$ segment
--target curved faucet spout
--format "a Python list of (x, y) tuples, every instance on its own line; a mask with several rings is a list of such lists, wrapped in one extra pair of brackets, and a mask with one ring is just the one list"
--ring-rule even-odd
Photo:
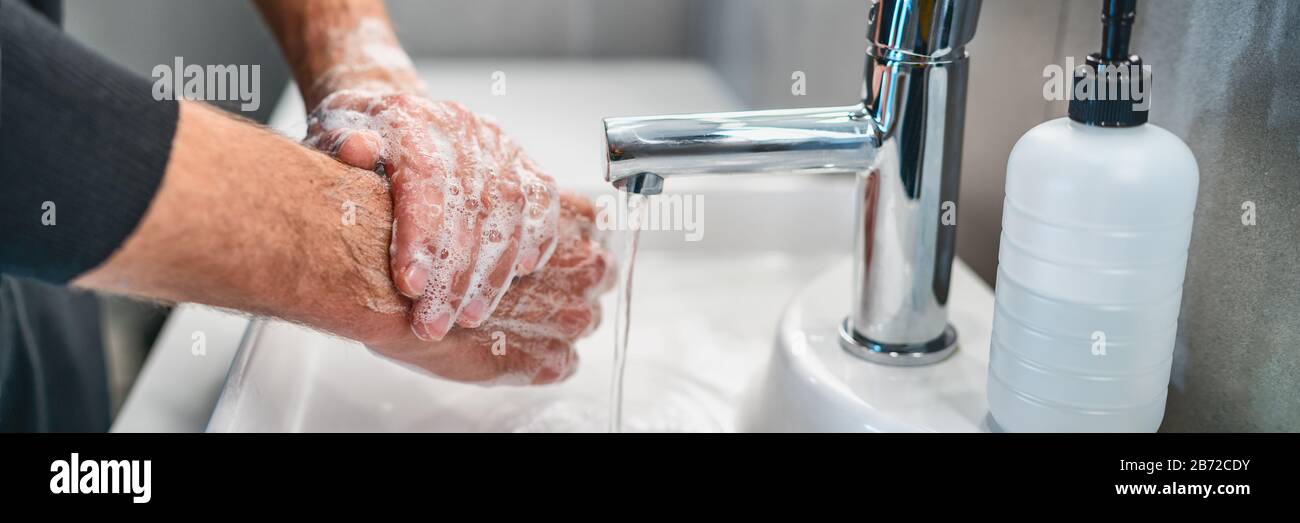
[(871, 152), (879, 142), (875, 125), (860, 105), (844, 107), (612, 118), (605, 119), (607, 165), (606, 180), (623, 190), (647, 194), (660, 193), (665, 178), (690, 175), (777, 172), (856, 172), (866, 169), (871, 161)]

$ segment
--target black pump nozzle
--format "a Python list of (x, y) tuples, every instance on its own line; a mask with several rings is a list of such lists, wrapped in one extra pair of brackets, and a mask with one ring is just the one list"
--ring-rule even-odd
[(1074, 72), (1074, 84), (1077, 89), (1081, 82), (1089, 82), (1088, 97), (1071, 96), (1067, 115), (1073, 120), (1088, 125), (1103, 127), (1131, 127), (1146, 123), (1149, 100), (1138, 101), (1132, 98), (1134, 92), (1149, 96), (1149, 80), (1140, 57), (1129, 54), (1129, 43), (1136, 14), (1137, 0), (1103, 0), (1101, 21), (1103, 26), (1101, 50), (1088, 56), (1084, 65)]
[(1103, 26), (1102, 46), (1099, 54), (1102, 60), (1115, 62), (1127, 60), (1129, 56), (1129, 43), (1132, 27), (1136, 13), (1136, 0), (1105, 0), (1101, 19)]

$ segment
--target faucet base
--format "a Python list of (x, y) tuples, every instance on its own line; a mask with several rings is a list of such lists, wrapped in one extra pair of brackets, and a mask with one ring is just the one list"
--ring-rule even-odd
[(924, 343), (902, 344), (880, 343), (858, 335), (851, 326), (851, 319), (847, 318), (841, 324), (839, 331), (841, 347), (850, 354), (874, 363), (897, 366), (916, 366), (932, 364), (945, 360), (954, 353), (957, 347), (957, 334), (955, 329), (950, 323), (939, 337)]
[(839, 334), (844, 302), (853, 290), (843, 282), (852, 277), (853, 263), (847, 255), (808, 285), (791, 300), (780, 321), (772, 353), (764, 369), (743, 396), (735, 427), (744, 432), (988, 432), (986, 398), (989, 344), (993, 310), (993, 292), (959, 259), (954, 262), (948, 319), (961, 333), (961, 348), (937, 364), (906, 367), (870, 363), (842, 348)]

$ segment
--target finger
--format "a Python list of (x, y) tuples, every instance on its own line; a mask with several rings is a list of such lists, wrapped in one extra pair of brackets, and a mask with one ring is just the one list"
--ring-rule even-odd
[(327, 130), (320, 128), (313, 132), (309, 132), (308, 136), (304, 141), (305, 144), (315, 149), (333, 156), (334, 152), (338, 146), (349, 133), (351, 129), (333, 129)]
[[(572, 373), (564, 366), (571, 365), (574, 360), (561, 352), (569, 349), (568, 344), (548, 338), (538, 338), (520, 335), (508, 330), (464, 329), (455, 331), (436, 344), (414, 341), (406, 346), (375, 348), (376, 352), (401, 363), (446, 379), (483, 385), (528, 385), (548, 368), (553, 374)], [(541, 381), (548, 381), (551, 377), (543, 375)]]
[(375, 103), (372, 96), (360, 96), (346, 92), (338, 92), (329, 96), (318, 105), (308, 116), (308, 137), (318, 136), (328, 132), (350, 129), (360, 129), (373, 128), (376, 114), (388, 107), (383, 103)]
[(480, 248), (474, 271), (475, 276), (465, 295), (465, 304), (457, 321), (463, 327), (477, 327), (495, 310), (515, 275), (523, 224), (521, 215), (524, 204), (524, 198), (512, 173), (504, 173), (492, 181), (483, 205), (490, 209), (481, 229), (480, 238)]
[(561, 234), (566, 237), (557, 249), (554, 257), (541, 275), (548, 280), (547, 285), (555, 287), (559, 291), (583, 299), (598, 292), (613, 279), (613, 261), (609, 253), (592, 242), (573, 237), (567, 231)]
[[(444, 195), (444, 218), (438, 229), (427, 231), (427, 235), (433, 239), (432, 248), (428, 251), (432, 259), (423, 293), (417, 303), (417, 315), (413, 317), (413, 332), (427, 340), (439, 340), (451, 329), (463, 304), (463, 297), (473, 276), (471, 270), (478, 256), (479, 210), (477, 205), (466, 206), (466, 201), (476, 201), (479, 188), (472, 180), (467, 189), (458, 179), (447, 179)], [(473, 195), (467, 198), (466, 190), (474, 191)]]
[(522, 195), (522, 201), (511, 202), (520, 206), (520, 234), (516, 237), (519, 243), (517, 256), (511, 262), (514, 267), (501, 273), (521, 276), (533, 273), (543, 265), (553, 252), (558, 209), (554, 180), (543, 173), (501, 129), (490, 117), (472, 115), (477, 132), (473, 135), (484, 150), (492, 151), (492, 157), (499, 167), (496, 177), (504, 184), (509, 184), (508, 190)]
[(548, 302), (554, 301), (548, 298), (556, 292), (546, 279), (547, 275), (536, 275), (530, 277), (518, 279), (512, 283), (510, 291), (502, 294), (494, 313), (481, 328), (485, 328), (500, 319), (526, 325), (541, 325), (548, 316), (553, 308)]
[(371, 171), (376, 170), (382, 159), (382, 143), (380, 137), (375, 132), (363, 129), (349, 132), (337, 145), (332, 152), (334, 157), (345, 164)]
[(441, 341), (448, 333), (452, 326), (451, 310), (441, 302), (422, 297), (417, 300), (412, 309), (411, 326), (412, 333), (422, 341)]
[[(511, 248), (511, 243), (506, 235), (512, 231), (501, 231), (502, 224), (489, 223), (489, 218), (493, 216), (492, 189), (489, 163), (474, 151), (482, 151), (481, 145), (470, 135), (461, 137), (456, 148), (456, 169), (459, 179), (459, 191), (453, 179), (452, 190), (458, 194), (449, 196), (449, 222), (457, 234), (458, 246), (465, 254), (463, 267), (458, 267), (446, 300), (454, 312), (452, 317), (456, 324), (463, 326), (475, 326), (487, 315), (489, 303), (478, 295), (477, 288), (485, 285), (498, 257)], [(494, 228), (499, 236), (497, 243), (489, 240)], [(472, 315), (471, 321), (462, 320), (461, 316), (467, 313)]]
[(560, 194), (559, 213), (559, 238), (574, 238), (581, 241), (593, 240), (599, 237), (597, 228), (595, 226), (596, 212), (591, 202), (586, 198), (575, 193), (565, 192)]
[(531, 384), (538, 385), (558, 383), (566, 380), (576, 373), (579, 361), (579, 355), (571, 346), (567, 346), (563, 351), (559, 359), (562, 363), (557, 366), (542, 366), (534, 376)]
[[(416, 302), (412, 319), (412, 329), (416, 336), (424, 340), (441, 340), (454, 325), (461, 299), (469, 279), (468, 266), (475, 252), (466, 240), (466, 234), (461, 217), (449, 212), (446, 227), (433, 233), (434, 241), (429, 252), (432, 263), (423, 275), (426, 279), (424, 290)], [(420, 276), (418, 268), (415, 273)]]
[[(473, 280), (464, 297), (465, 304), (458, 319), (458, 324), (465, 327), (477, 327), (494, 312), (515, 274), (515, 262), (519, 248), (517, 241), (511, 241), (499, 238), (502, 234), (498, 229), (484, 229), (482, 235), (487, 243), (480, 249)], [(513, 234), (517, 236), (519, 225)], [(494, 242), (491, 238), (498, 237)]]
[(391, 169), (394, 220), (390, 248), (390, 269), (395, 287), (404, 295), (411, 298), (417, 298), (425, 294), (438, 252), (434, 245), (434, 235), (441, 230), (444, 217), (444, 179), (426, 171), (422, 174), (418, 173), (403, 158), (389, 165)]
[(321, 114), (331, 112), (349, 112), (361, 114), (373, 114), (390, 106), (393, 98), (382, 96), (377, 104), (375, 95), (353, 90), (343, 90), (332, 93), (321, 101), (312, 114)]
[[(514, 358), (508, 352), (504, 364), (502, 375), (511, 375), (526, 378), (527, 381), (516, 379), (509, 382), (523, 381), (528, 384), (538, 385), (558, 382), (572, 375), (578, 364), (579, 357), (571, 342), (562, 339), (547, 337), (531, 337), (514, 334), (515, 343), (508, 343), (509, 350), (515, 351)], [(506, 335), (509, 340), (512, 334), (507, 331)]]
[(552, 315), (550, 322), (558, 327), (561, 335), (570, 340), (576, 339), (587, 333), (594, 321), (592, 308), (584, 304), (580, 306), (567, 308), (559, 310)]
[(544, 384), (558, 382), (572, 375), (578, 365), (578, 356), (571, 343), (559, 338), (524, 335), (505, 328), (489, 329), (459, 330), (440, 345), (452, 343), (454, 353), (436, 363), (435, 373), (448, 378), (488, 386)]
[(526, 275), (535, 271), (546, 263), (554, 252), (559, 212), (559, 205), (554, 182), (551, 178), (529, 168), (530, 162), (520, 154), (520, 159), (516, 161), (515, 166), (526, 202), (523, 215), (524, 228), (520, 243), (519, 274)]
[(560, 194), (561, 217), (577, 219), (588, 224), (594, 223), (596, 215), (594, 207), (590, 201), (585, 197), (579, 194), (563, 190)]
[(304, 142), (311, 147), (315, 147), (314, 142), (317, 137), (325, 133), (323, 123), (319, 115), (315, 113), (309, 115), (307, 121), (307, 127)]
[(601, 258), (598, 268), (603, 267), (598, 280), (594, 287), (595, 294), (602, 294), (612, 289), (617, 281), (618, 273), (618, 269), (617, 264), (612, 255), (606, 250), (597, 245), (592, 246), (597, 252), (597, 256)]
[(513, 261), (518, 250), (517, 243), (512, 243), (503, 250), (490, 250), (487, 256), (480, 256), (479, 266), (491, 266), (491, 270), (485, 275), (476, 277), (476, 281), (470, 285), (463, 299), (464, 303), (457, 320), (459, 326), (473, 328), (480, 326), (495, 310), (509, 282), (514, 276), (514, 266)]
[(525, 266), (525, 273), (533, 273), (547, 264), (553, 255), (557, 245), (557, 239), (555, 234), (551, 234), (536, 249), (536, 257), (532, 259), (533, 261), (531, 265)]

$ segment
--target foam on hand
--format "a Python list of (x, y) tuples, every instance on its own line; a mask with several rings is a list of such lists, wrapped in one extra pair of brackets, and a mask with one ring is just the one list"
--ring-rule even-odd
[(420, 282), (405, 291), (418, 301), (412, 311), (413, 324), (425, 326), (425, 332), (437, 339), (454, 324), (474, 328), (494, 311), (513, 278), (541, 269), (554, 251), (559, 208), (554, 183), (494, 123), (453, 102), (435, 102), (401, 93), (343, 90), (328, 95), (310, 117), (308, 145), (340, 155), (345, 146), (354, 151), (357, 144), (374, 144), (375, 167), (388, 175), (394, 197), (393, 277)]

